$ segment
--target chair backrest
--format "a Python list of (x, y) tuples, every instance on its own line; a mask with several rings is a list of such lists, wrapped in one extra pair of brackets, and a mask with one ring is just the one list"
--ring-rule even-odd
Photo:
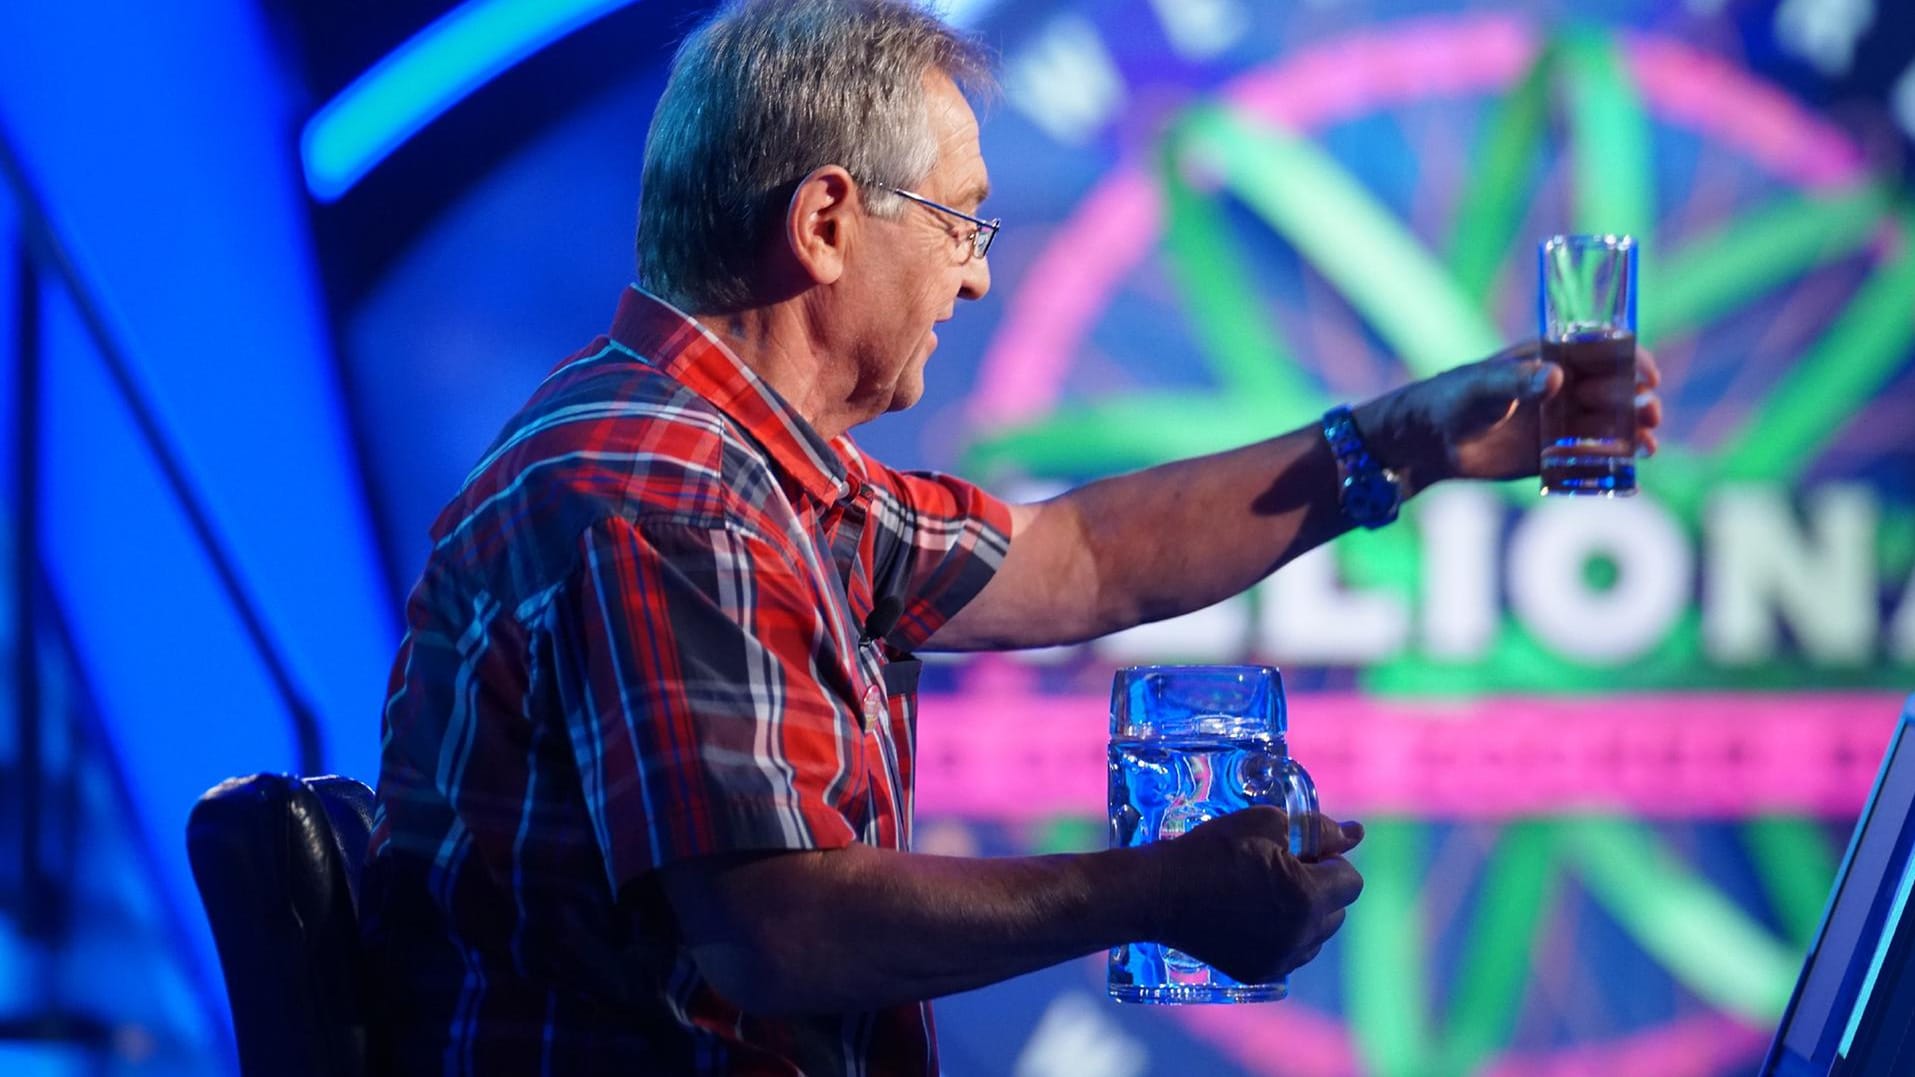
[(202, 797), (189, 815), (188, 854), (215, 938), (231, 1002), (242, 1073), (248, 1077), (367, 1077), (368, 1027), (359, 988), (358, 886), (368, 847), (374, 795), (367, 786), (348, 778), (261, 774), (224, 781)]

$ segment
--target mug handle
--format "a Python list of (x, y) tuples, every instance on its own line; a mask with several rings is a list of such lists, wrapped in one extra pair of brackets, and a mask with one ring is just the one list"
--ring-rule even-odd
[(1301, 765), (1286, 756), (1281, 760), (1279, 769), (1283, 792), (1283, 805), (1288, 817), (1290, 837), (1289, 843), (1292, 854), (1304, 860), (1313, 860), (1320, 854), (1319, 829), (1316, 818), (1319, 813), (1318, 795), (1313, 780)]

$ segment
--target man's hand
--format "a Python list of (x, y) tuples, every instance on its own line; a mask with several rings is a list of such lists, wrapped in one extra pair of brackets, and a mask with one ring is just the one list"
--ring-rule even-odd
[[(1357, 425), (1385, 465), (1406, 472), (1412, 493), (1445, 478), (1510, 479), (1538, 474), (1540, 446), (1539, 414), (1541, 402), (1561, 389), (1565, 378), (1560, 368), (1541, 359), (1539, 344), (1532, 341), (1397, 390), (1354, 409)], [(1655, 391), (1661, 380), (1658, 365), (1649, 350), (1637, 348), (1636, 404), (1639, 448), (1652, 455), (1659, 445), (1654, 430), (1661, 422), (1661, 403)]]
[(1215, 967), (1243, 983), (1262, 983), (1284, 976), (1314, 958), (1325, 941), (1342, 925), (1345, 907), (1355, 901), (1363, 886), (1359, 873), (1343, 856), (1362, 839), (1359, 824), (1319, 819), (1320, 856), (1308, 863), (1289, 853), (1289, 823), (1282, 809), (1257, 805), (1203, 823), (1184, 836), (1153, 846), (1163, 872), (1166, 906), (1158, 935), (1161, 941)]

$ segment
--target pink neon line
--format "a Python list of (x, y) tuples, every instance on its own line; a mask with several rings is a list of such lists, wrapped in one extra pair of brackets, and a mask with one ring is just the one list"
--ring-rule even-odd
[(1187, 1031), (1230, 1056), (1246, 1072), (1274, 1077), (1355, 1077), (1362, 1072), (1345, 1027), (1312, 1009), (1287, 1002), (1274, 1006), (1186, 1006), (1174, 1008), (1175, 1021)]
[[(1460, 703), (1421, 703), (1341, 694), (1292, 697), (1290, 751), (1315, 776), (1327, 810), (1344, 815), (1386, 815), (1493, 820), (1577, 812), (1619, 812), (1645, 818), (1741, 818), (1770, 812), (1848, 819), (1862, 807), (1900, 707), (1901, 698), (1889, 693), (1818, 693), (1499, 698)], [(963, 696), (925, 697), (919, 734), (917, 803), (920, 814), (1030, 822), (1059, 815), (1100, 816), (1106, 811), (1107, 700), (988, 689)]]
[(1361, 31), (1298, 53), (1287, 62), (1248, 73), (1227, 87), (1223, 95), (1248, 116), (1304, 133), (1403, 102), (1500, 89), (1522, 75), (1536, 51), (1535, 34), (1522, 22), (1505, 16), (1491, 15), (1465, 18), (1418, 19), (1392, 24), (1387, 30)]
[(1775, 175), (1812, 189), (1850, 186), (1865, 179), (1865, 163), (1859, 150), (1846, 135), (1774, 87), (1752, 78), (1721, 58), (1674, 41), (1632, 34), (1627, 43), (1628, 62), (1639, 89), (1663, 117), (1709, 132), (1738, 147)]
[[(1608, 1041), (1577, 1045), (1557, 1052), (1505, 1054), (1480, 1071), (1482, 1077), (1613, 1077), (1616, 1073), (1638, 1077), (1704, 1077), (1747, 1062), (1766, 1046), (1768, 1033), (1723, 1015), (1707, 1014)], [(1281, 1007), (1180, 1007), (1173, 1011), (1175, 1021), (1187, 1031), (1222, 1051), (1246, 1071), (1271, 1077), (1353, 1077), (1363, 1071), (1345, 1028), (1309, 1008), (1287, 1004)]]
[[(1078, 346), (1119, 283), (1154, 246), (1159, 236), (1161, 207), (1154, 180), (1133, 164), (1114, 171), (1088, 195), (1050, 241), (1008, 303), (1003, 322), (983, 360), (971, 403), (971, 421), (984, 431), (1038, 418), (1054, 409)], [(1490, 16), (1447, 26), (1435, 20), (1417, 21), (1392, 35), (1366, 33), (1306, 50), (1284, 63), (1242, 76), (1224, 91), (1226, 98), (1252, 115), (1305, 130), (1391, 102), (1439, 90), (1455, 92), (1496, 88), (1513, 78), (1535, 46), (1518, 22)], [(1432, 33), (1450, 45), (1437, 59), (1424, 47)]]
[(1160, 228), (1160, 202), (1153, 184), (1134, 166), (1119, 170), (1093, 190), (1052, 239), (1007, 304), (1003, 325), (981, 364), (977, 387), (970, 400), (972, 424), (986, 430), (1039, 418), (1053, 408), (1077, 346), (1120, 281), (1156, 241)]
[[(984, 357), (970, 407), (974, 423), (986, 430), (1036, 418), (1054, 409), (1082, 339), (1121, 281), (1157, 242), (1159, 204), (1152, 180), (1133, 164), (1115, 170), (1088, 194), (1042, 252), (1008, 305), (1004, 321)], [(1534, 32), (1521, 21), (1494, 15), (1460, 20), (1417, 20), (1324, 43), (1242, 76), (1225, 88), (1224, 97), (1249, 114), (1303, 132), (1395, 102), (1435, 94), (1501, 88), (1520, 75), (1536, 47)], [(1842, 132), (1791, 99), (1719, 58), (1673, 41), (1637, 35), (1627, 39), (1627, 57), (1639, 89), (1657, 115), (1710, 133), (1744, 152), (1778, 176), (1814, 190), (1860, 183), (1866, 174), (1861, 152)]]
[(1546, 1054), (1507, 1054), (1482, 1072), (1481, 1077), (1610, 1077), (1619, 1073), (1637, 1077), (1706, 1077), (1750, 1062), (1767, 1045), (1769, 1033), (1720, 1015), (1703, 1015), (1612, 1041)]

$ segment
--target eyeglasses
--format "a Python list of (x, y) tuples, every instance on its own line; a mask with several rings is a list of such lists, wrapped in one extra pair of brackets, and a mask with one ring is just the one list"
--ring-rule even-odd
[(959, 218), (976, 226), (968, 238), (973, 256), (978, 259), (986, 259), (988, 251), (1001, 227), (1001, 218), (983, 219), (934, 201), (911, 191), (873, 182), (874, 186), (939, 212)]

